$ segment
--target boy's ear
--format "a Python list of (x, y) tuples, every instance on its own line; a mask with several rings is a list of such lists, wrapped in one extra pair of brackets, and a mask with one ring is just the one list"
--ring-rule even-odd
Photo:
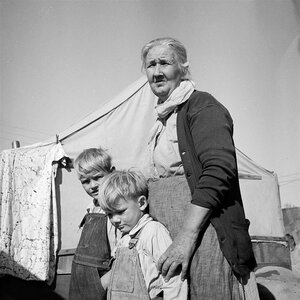
[(137, 201), (138, 201), (139, 206), (141, 211), (143, 211), (147, 208), (148, 204), (148, 199), (144, 196), (140, 196)]

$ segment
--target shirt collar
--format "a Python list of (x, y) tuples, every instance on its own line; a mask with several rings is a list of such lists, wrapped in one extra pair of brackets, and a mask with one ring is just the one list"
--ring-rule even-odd
[(148, 214), (144, 214), (140, 220), (138, 222), (132, 229), (129, 233), (130, 238), (132, 236), (133, 236), (148, 223), (154, 219)]

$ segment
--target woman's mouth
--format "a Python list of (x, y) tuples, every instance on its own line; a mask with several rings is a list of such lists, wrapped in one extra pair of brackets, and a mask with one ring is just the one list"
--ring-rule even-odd
[(163, 80), (161, 81), (154, 82), (154, 85), (158, 88), (162, 87), (167, 83)]

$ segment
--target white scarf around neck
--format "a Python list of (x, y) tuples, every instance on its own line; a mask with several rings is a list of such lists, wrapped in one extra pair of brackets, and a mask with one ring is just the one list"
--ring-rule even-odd
[(161, 100), (159, 98), (157, 106), (155, 108), (157, 115), (159, 118), (163, 118), (167, 116), (170, 113), (179, 105), (183, 103), (190, 97), (193, 92), (195, 88), (195, 85), (193, 81), (189, 80), (183, 80), (185, 81), (181, 81), (180, 85), (175, 89), (167, 99), (167, 100), (161, 103), (160, 104)]
[(148, 169), (149, 175), (151, 178), (152, 176), (156, 177), (156, 173), (153, 158), (153, 154), (157, 137), (161, 133), (163, 126), (163, 119), (175, 110), (177, 106), (187, 101), (195, 89), (195, 85), (193, 81), (189, 80), (183, 80), (180, 84), (171, 94), (166, 101), (162, 102), (159, 100), (157, 105), (155, 109), (158, 118), (150, 131), (150, 136), (148, 144), (148, 150), (149, 160), (145, 160), (151, 165), (145, 168)]

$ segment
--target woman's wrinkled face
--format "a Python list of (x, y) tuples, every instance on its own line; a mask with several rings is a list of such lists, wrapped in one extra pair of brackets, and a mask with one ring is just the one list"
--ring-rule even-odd
[(182, 72), (180, 68), (178, 63), (175, 58), (176, 57), (172, 49), (168, 46), (161, 45), (159, 46), (155, 46), (149, 50), (145, 60), (145, 68), (147, 77), (151, 88), (154, 94), (159, 97), (163, 101), (165, 101), (180, 83), (182, 78)]

